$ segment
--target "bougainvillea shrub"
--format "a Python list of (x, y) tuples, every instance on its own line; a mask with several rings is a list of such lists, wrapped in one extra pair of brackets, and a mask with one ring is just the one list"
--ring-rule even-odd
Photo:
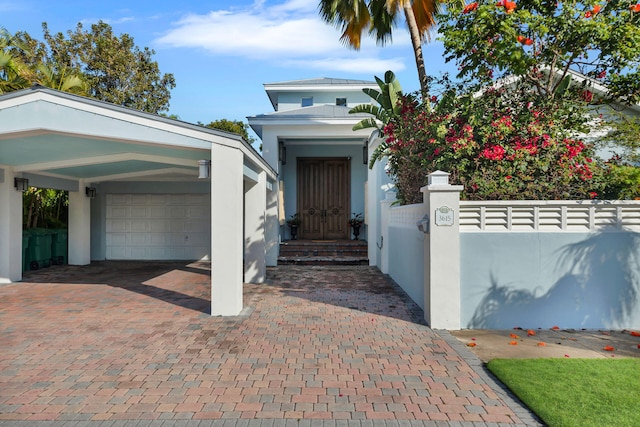
[(402, 96), (402, 114), (390, 121), (384, 129), (386, 151), (388, 158), (388, 171), (395, 179), (399, 198), (402, 203), (418, 203), (423, 199), (419, 189), (426, 184), (426, 174), (436, 170), (451, 172), (451, 183), (464, 185), (463, 198), (480, 200), (497, 199), (580, 199), (597, 197), (602, 185), (602, 170), (593, 160), (593, 147), (573, 135), (572, 130), (563, 125), (570, 115), (550, 103), (536, 102), (520, 94), (512, 97), (513, 91), (492, 88), (475, 95), (460, 95), (455, 85), (449, 84), (439, 98), (434, 96), (426, 103), (419, 103), (414, 96)]

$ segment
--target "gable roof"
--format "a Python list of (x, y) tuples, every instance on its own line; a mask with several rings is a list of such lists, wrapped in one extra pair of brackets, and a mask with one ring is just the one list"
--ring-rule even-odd
[(255, 150), (238, 135), (120, 106), (114, 104), (39, 86), (13, 92), (0, 96), (0, 163), (12, 167), (18, 172), (37, 173), (67, 179), (84, 179), (94, 182), (151, 177), (174, 177), (179, 174), (186, 179), (193, 179), (197, 174), (197, 161), (210, 159), (212, 144), (218, 144), (233, 147), (242, 151), (246, 162), (266, 171), (268, 175), (275, 176), (275, 172)]

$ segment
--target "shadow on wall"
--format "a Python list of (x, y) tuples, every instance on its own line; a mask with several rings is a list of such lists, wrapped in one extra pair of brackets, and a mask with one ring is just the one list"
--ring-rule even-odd
[(640, 318), (637, 314), (640, 283), (640, 234), (626, 231), (613, 231), (604, 230), (578, 243), (567, 245), (559, 250), (556, 269), (562, 277), (540, 296), (531, 291), (500, 285), (499, 280), (492, 272), (490, 286), (471, 319), (468, 327), (480, 329), (500, 329), (517, 327), (548, 328), (557, 325), (563, 328), (577, 328), (596, 329), (600, 328), (617, 329), (640, 327)]

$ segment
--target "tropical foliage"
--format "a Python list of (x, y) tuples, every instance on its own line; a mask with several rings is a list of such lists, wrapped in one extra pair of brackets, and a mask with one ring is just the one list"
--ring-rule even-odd
[(362, 33), (366, 31), (375, 38), (378, 44), (384, 45), (392, 39), (393, 29), (402, 14), (406, 23), (411, 39), (422, 93), (426, 97), (429, 91), (429, 82), (426, 72), (422, 49), (422, 43), (429, 39), (430, 33), (436, 23), (435, 18), (442, 3), (438, 0), (325, 0), (320, 0), (319, 8), (321, 16), (326, 22), (338, 27), (343, 31), (341, 39), (346, 45), (356, 49), (360, 49)]
[[(158, 63), (152, 59), (155, 52), (147, 47), (141, 48), (135, 45), (133, 38), (129, 34), (114, 35), (111, 27), (106, 23), (101, 21), (92, 25), (90, 31), (85, 30), (80, 22), (74, 31), (52, 34), (49, 30), (47, 24), (43, 23), (44, 42), (33, 39), (29, 34), (22, 32), (14, 36), (28, 49), (16, 51), (21, 57), (22, 62), (36, 69), (46, 65), (56, 76), (76, 75), (86, 82), (86, 96), (146, 112), (157, 113), (169, 110), (170, 90), (176, 86), (173, 74), (161, 74)], [(45, 77), (46, 73), (40, 72), (41, 76)], [(62, 88), (57, 84), (51, 87)], [(59, 77), (53, 81), (60, 81)]]
[(402, 95), (402, 87), (392, 71), (386, 71), (383, 81), (375, 75), (375, 79), (380, 89), (379, 91), (371, 88), (365, 88), (362, 90), (376, 102), (376, 104), (369, 103), (357, 105), (349, 111), (350, 114), (365, 113), (371, 116), (363, 119), (352, 127), (354, 131), (367, 128), (376, 128), (382, 135), (383, 131), (381, 123), (388, 123), (392, 117), (397, 116), (400, 112), (399, 101)]
[[(627, 2), (612, 0), (604, 4), (585, 4), (573, 1), (524, 0), (517, 2), (485, 0), (471, 3), (462, 8), (451, 5), (447, 14), (439, 17), (441, 37), (445, 45), (447, 59), (456, 61), (463, 84), (454, 83), (446, 77), (440, 80), (429, 99), (421, 99), (419, 95), (402, 95), (399, 102), (400, 114), (391, 116), (384, 124), (384, 140), (373, 160), (388, 156), (388, 170), (397, 184), (398, 197), (403, 204), (421, 201), (420, 187), (426, 184), (426, 174), (439, 169), (451, 172), (453, 182), (465, 185), (464, 197), (470, 199), (538, 199), (627, 198), (640, 196), (639, 173), (633, 162), (637, 160), (638, 134), (633, 122), (618, 119), (615, 125), (611, 123), (612, 111), (640, 100), (640, 49), (640, 15)], [(626, 140), (624, 154), (610, 159), (598, 159), (595, 155), (596, 146), (586, 137), (594, 126), (614, 131), (617, 140)]]
[(62, 191), (30, 187), (23, 197), (24, 220), (23, 221), (24, 228), (66, 228), (68, 220), (68, 192)]
[(250, 144), (252, 144), (255, 140), (255, 138), (251, 137), (248, 132), (249, 128), (247, 124), (239, 120), (220, 119), (211, 122), (205, 125), (197, 123), (211, 129), (217, 129), (237, 134), (243, 137), (244, 140)]
[(483, 87), (502, 77), (514, 76), (539, 96), (549, 98), (560, 96), (569, 84), (568, 75), (576, 71), (591, 79), (587, 85), (607, 87), (609, 97), (628, 102), (640, 103), (640, 13), (634, 11), (629, 0), (617, 0), (586, 2), (575, 0), (521, 0), (517, 2), (506, 0), (479, 0), (461, 8), (454, 4), (449, 7), (448, 14), (439, 17), (441, 38), (446, 50), (446, 59), (455, 61), (459, 68), (459, 77)]
[(9, 92), (23, 88), (28, 86), (29, 82), (24, 75), (26, 68), (22, 62), (13, 54), (12, 50), (18, 43), (16, 39), (3, 28), (0, 27), (0, 94)]
[(505, 89), (489, 89), (480, 97), (464, 94), (461, 87), (446, 80), (440, 82), (444, 87), (440, 98), (431, 100), (431, 106), (418, 103), (414, 96), (403, 96), (401, 103), (402, 115), (385, 125), (385, 141), (389, 172), (395, 177), (399, 201), (403, 203), (418, 203), (423, 199), (419, 189), (426, 184), (427, 174), (438, 169), (451, 172), (451, 181), (464, 186), (463, 199), (570, 199), (595, 198), (603, 187), (600, 179), (603, 170), (594, 162), (594, 149), (573, 135), (565, 111), (557, 109), (553, 103), (537, 104), (523, 96), (515, 96)]

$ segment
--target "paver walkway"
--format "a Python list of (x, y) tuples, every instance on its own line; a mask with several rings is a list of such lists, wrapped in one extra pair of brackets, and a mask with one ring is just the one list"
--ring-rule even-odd
[(477, 359), (445, 331), (434, 331), (423, 325), (421, 310), (397, 287), (375, 269), (366, 266), (336, 267), (283, 266), (269, 270), (269, 284), (244, 286), (245, 310), (237, 317), (225, 318), (209, 316), (210, 278), (206, 265), (171, 263), (120, 263), (104, 262), (85, 267), (57, 267), (27, 274), (25, 282), (0, 286), (0, 425), (33, 425), (36, 420), (58, 420), (45, 425), (198, 425), (222, 424), (251, 426), (278, 425), (304, 426), (327, 425), (378, 425), (376, 420), (387, 420), (387, 425), (538, 425), (528, 411), (522, 409), (483, 372)]

